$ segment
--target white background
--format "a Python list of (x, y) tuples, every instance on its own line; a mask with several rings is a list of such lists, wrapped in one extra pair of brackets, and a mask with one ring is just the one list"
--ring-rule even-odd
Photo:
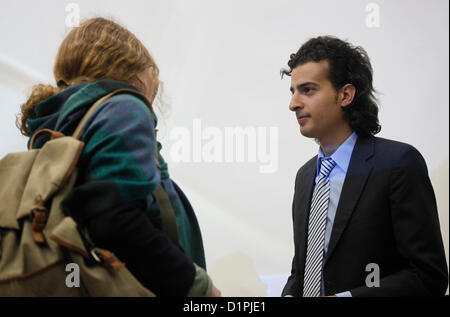
[[(381, 132), (379, 136), (409, 143), (415, 146), (425, 158), (437, 198), (443, 238), (448, 256), (449, 174), (449, 96), (448, 91), (449, 21), (447, 0), (412, 1), (408, 0), (374, 1), (380, 8), (380, 27), (371, 28), (366, 25), (368, 1), (358, 0), (332, 1), (191, 0), (115, 1), (72, 1), (79, 5), (82, 19), (99, 15), (114, 18), (137, 35), (150, 51), (160, 68), (167, 101), (162, 107), (164, 114), (160, 115), (159, 135), (172, 178), (184, 189), (196, 210), (203, 233), (209, 273), (224, 296), (279, 296), (290, 269), (293, 252), (291, 207), (295, 174), (299, 167), (317, 153), (317, 144), (301, 136), (295, 117), (288, 109), (290, 77), (280, 80), (279, 71), (302, 43), (313, 36), (331, 34), (364, 47), (370, 56), (374, 70), (374, 86), (379, 91)], [(25, 150), (26, 141), (14, 126), (15, 117), (30, 91), (32, 85), (41, 82), (54, 84), (52, 69), (58, 46), (69, 30), (65, 25), (67, 1), (10, 1), (0, 0), (0, 157), (9, 152)], [(171, 145), (170, 130), (176, 127), (185, 127), (191, 130), (194, 118), (201, 118), (203, 128), (213, 126), (222, 130), (226, 127), (279, 127), (278, 171), (271, 174), (260, 174), (259, 163), (174, 163), (169, 154)]]

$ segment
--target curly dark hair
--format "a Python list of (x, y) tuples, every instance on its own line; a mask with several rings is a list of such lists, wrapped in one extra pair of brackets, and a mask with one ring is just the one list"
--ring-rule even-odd
[(309, 40), (301, 46), (297, 53), (290, 55), (290, 59), (288, 63), (289, 69), (281, 69), (281, 75), (291, 76), (293, 68), (308, 62), (319, 62), (323, 60), (327, 60), (329, 64), (329, 72), (327, 77), (337, 91), (345, 85), (350, 84), (354, 85), (356, 89), (355, 97), (352, 103), (346, 107), (343, 107), (344, 115), (350, 126), (359, 136), (367, 136), (374, 135), (381, 131), (381, 127), (378, 118), (378, 107), (372, 82), (373, 78), (373, 72), (369, 58), (365, 50), (361, 46), (355, 47), (349, 43), (332, 36), (320, 36)]

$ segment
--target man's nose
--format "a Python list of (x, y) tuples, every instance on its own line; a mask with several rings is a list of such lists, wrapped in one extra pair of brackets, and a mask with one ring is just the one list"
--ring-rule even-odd
[(296, 98), (295, 94), (294, 94), (291, 99), (289, 106), (289, 108), (290, 110), (295, 112), (298, 109), (303, 109), (304, 105), (303, 104), (299, 98)]

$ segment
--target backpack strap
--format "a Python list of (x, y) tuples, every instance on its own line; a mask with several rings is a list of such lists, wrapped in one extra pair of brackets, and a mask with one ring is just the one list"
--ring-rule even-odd
[[(159, 184), (153, 194), (160, 208), (162, 223), (162, 229), (168, 236), (175, 245), (179, 246), (178, 231), (175, 214), (172, 205), (168, 196), (161, 184)], [(94, 103), (82, 118), (73, 135), (76, 139), (80, 140), (87, 122), (91, 116), (100, 106), (103, 103), (108, 99), (117, 94), (124, 93), (128, 93), (138, 97), (148, 105), (150, 109), (153, 109), (151, 105), (143, 95), (135, 90), (123, 88), (114, 91), (109, 94), (104, 96)], [(155, 147), (155, 160), (159, 173), (161, 172), (160, 168), (157, 145)], [(157, 131), (155, 129), (155, 141)]]
[(159, 184), (153, 193), (154, 196), (159, 206), (161, 214), (162, 226), (162, 230), (167, 234), (170, 239), (175, 245), (179, 246), (178, 231), (175, 214), (172, 207), (170, 200), (166, 192), (163, 188), (161, 184)]
[(32, 136), (32, 137), (29, 143), (29, 150), (32, 150), (33, 148), (34, 142), (36, 141), (37, 137), (44, 133), (49, 133), (51, 136), (51, 140), (53, 140), (65, 136), (61, 132), (55, 131), (48, 129), (42, 129), (38, 131)]
[[(176, 217), (173, 209), (168, 195), (160, 183), (157, 187), (153, 193), (153, 195), (160, 208), (161, 214), (162, 226), (162, 230), (167, 234), (170, 239), (175, 245), (180, 246), (179, 243), (178, 229), (176, 221)], [(155, 145), (155, 157), (156, 165), (160, 175), (161, 175), (161, 167), (159, 161), (158, 151), (158, 147)], [(155, 139), (157, 139), (157, 134), (158, 130), (155, 128)]]
[(134, 95), (138, 97), (149, 106), (150, 110), (152, 107), (147, 98), (145, 98), (142, 94), (135, 90), (127, 88), (121, 88), (110, 93), (101, 98), (95, 102), (85, 114), (81, 120), (72, 136), (79, 140), (80, 140), (86, 124), (89, 119), (94, 112), (108, 99), (115, 95), (122, 93), (126, 93)]
[[(148, 99), (139, 92), (135, 90), (128, 88), (122, 88), (114, 91), (106, 95), (95, 102), (89, 109), (85, 114), (81, 120), (72, 136), (79, 140), (80, 140), (86, 124), (89, 119), (94, 112), (98, 109), (101, 104), (111, 97), (117, 94), (124, 93), (128, 93), (139, 97), (142, 101), (146, 103), (149, 108), (153, 111), (152, 105), (149, 103)], [(48, 129), (41, 129), (34, 134), (31, 139), (29, 143), (29, 150), (33, 149), (34, 142), (36, 141), (37, 137), (44, 133), (49, 133), (51, 136), (51, 140), (65, 136), (61, 132), (55, 131)]]

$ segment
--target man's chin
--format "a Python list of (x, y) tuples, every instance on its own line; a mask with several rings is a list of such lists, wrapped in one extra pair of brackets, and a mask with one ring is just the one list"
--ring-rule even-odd
[(309, 138), (316, 138), (316, 136), (310, 131), (304, 128), (300, 127), (300, 131), (303, 136)]

